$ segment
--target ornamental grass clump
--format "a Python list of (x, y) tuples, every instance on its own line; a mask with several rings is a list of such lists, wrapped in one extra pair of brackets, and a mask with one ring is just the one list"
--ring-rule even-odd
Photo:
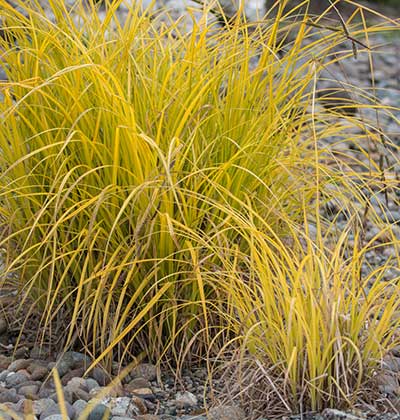
[[(162, 14), (131, 7), (125, 22), (118, 21), (116, 11), (121, 1), (110, 2), (103, 20), (98, 17), (94, 4), (89, 11), (79, 6), (67, 11), (63, 1), (49, 1), (54, 19), (49, 19), (36, 1), (18, 3), (23, 13), (0, 0), (5, 37), (0, 40), (8, 82), (0, 82), (4, 100), (0, 104), (0, 184), (1, 246), (5, 253), (3, 281), (18, 289), (24, 314), (40, 313), (37, 342), (57, 340), (65, 347), (81, 347), (109, 369), (116, 358), (121, 365), (140, 355), (155, 361), (173, 361), (178, 367), (187, 359), (198, 360), (223, 354), (227, 346), (235, 345), (267, 369), (276, 367), (274, 374), (288, 398), (285, 409), (320, 408), (336, 401), (350, 402), (377, 360), (392, 343), (398, 288), (394, 278), (390, 284), (391, 295), (382, 292), (390, 283), (374, 286), (364, 297), (364, 286), (371, 278), (359, 279), (360, 255), (365, 254), (365, 244), (348, 256), (335, 241), (335, 223), (342, 214), (349, 218), (354, 243), (367, 214), (370, 222), (379, 225), (380, 217), (367, 203), (376, 190), (399, 188), (395, 181), (382, 176), (382, 166), (374, 165), (363, 143), (383, 148), (381, 132), (348, 113), (338, 123), (341, 109), (354, 108), (354, 103), (337, 105), (328, 113), (316, 103), (318, 76), (326, 64), (369, 49), (355, 42), (364, 34), (380, 30), (361, 25), (341, 30), (322, 30), (318, 41), (306, 42), (317, 23), (307, 18), (289, 22), (279, 9), (275, 20), (249, 25), (239, 13), (221, 30), (206, 4), (201, 19), (193, 22), (189, 32)], [(369, 310), (380, 302), (383, 315), (373, 335), (365, 335)], [(327, 138), (353, 143), (353, 155), (333, 153)], [(339, 209), (331, 221), (320, 215), (324, 206), (334, 201)], [(351, 38), (354, 46), (341, 57), (334, 55), (335, 48)], [(385, 138), (386, 156), (396, 160), (395, 146)], [(385, 241), (396, 247), (398, 239), (388, 227)], [(361, 370), (344, 383), (343, 375), (353, 368)], [(297, 34), (290, 43), (285, 43), (286, 28)], [(369, 105), (384, 113), (386, 109), (369, 97)], [(363, 129), (362, 134), (349, 134), (349, 127)], [(338, 244), (345, 245), (349, 239), (342, 235)], [(364, 160), (353, 157), (358, 148)]]
[(399, 253), (398, 238), (391, 237), (396, 243), (396, 258), (370, 270), (368, 274), (362, 274), (368, 253), (374, 248), (373, 243), (383, 239), (384, 231), (361, 247), (358, 237), (350, 250), (347, 241), (351, 229), (348, 225), (334, 244), (329, 237), (320, 238), (317, 244), (306, 235), (297, 237), (306, 244), (302, 252), (299, 244), (295, 252), (277, 239), (273, 240), (250, 225), (248, 229), (248, 239), (252, 244), (251, 253), (244, 258), (238, 253), (232, 261), (232, 269), (223, 282), (222, 288), (229, 290), (229, 305), (231, 311), (222, 315), (229, 325), (228, 329), (236, 332), (233, 339), (225, 341), (225, 350), (231, 352), (238, 342), (243, 346), (241, 353), (234, 352), (232, 368), (228, 367), (229, 376), (225, 373), (228, 384), (224, 392), (252, 403), (252, 419), (266, 412), (278, 416), (289, 412), (319, 411), (327, 407), (354, 407), (360, 400), (371, 402), (380, 394), (375, 391), (365, 394), (381, 366), (388, 349), (399, 343), (399, 316), (400, 304), (399, 276), (391, 279), (383, 278), (388, 268), (399, 267)]

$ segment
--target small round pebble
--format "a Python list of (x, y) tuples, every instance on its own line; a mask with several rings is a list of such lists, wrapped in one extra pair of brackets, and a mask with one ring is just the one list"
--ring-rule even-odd
[(73, 407), (75, 411), (75, 418), (79, 418), (79, 417), (83, 411), (84, 411), (88, 404), (86, 401), (82, 400), (78, 400), (74, 402)]
[(149, 381), (154, 381), (157, 377), (157, 370), (155, 366), (149, 363), (142, 363), (137, 366), (130, 372), (130, 376), (133, 378), (141, 377)]
[(97, 404), (92, 410), (89, 415), (88, 414), (87, 420), (107, 420), (111, 418), (111, 414), (110, 410), (106, 405), (102, 404)]
[(13, 388), (9, 389), (7, 389), (0, 391), (0, 403), (7, 403), (5, 402), (17, 403), (20, 399), (20, 398), (17, 394), (16, 390)]
[(10, 372), (9, 370), (5, 370), (1, 372), (0, 373), (0, 382), (4, 382), (6, 378)]
[(98, 382), (95, 379), (91, 378), (87, 378), (86, 381), (86, 386), (89, 392), (93, 389), (97, 389), (101, 387), (100, 386)]
[(27, 373), (21, 371), (16, 373), (12, 372), (7, 375), (5, 382), (8, 387), (14, 387), (18, 385), (22, 384), (26, 382), (30, 379)]
[(36, 368), (32, 370), (31, 376), (32, 380), (40, 380), (44, 379), (47, 375), (48, 373), (48, 369), (45, 367), (41, 366), (37, 366)]
[(30, 359), (17, 359), (9, 365), (8, 370), (14, 372), (16, 372), (20, 370), (25, 369), (30, 365), (31, 361)]
[(32, 405), (34, 414), (39, 415), (49, 409), (49, 408), (57, 405), (53, 400), (48, 398), (43, 398), (45, 399), (40, 399), (36, 401), (34, 401)]
[[(48, 418), (48, 417), (52, 415), (61, 414), (60, 406), (57, 404), (54, 405), (50, 405), (46, 410), (42, 411), (41, 415), (40, 416), (40, 420), (44, 420)], [(68, 417), (73, 418), (75, 414), (75, 410), (74, 409), (69, 403), (65, 401), (65, 407), (67, 411)]]

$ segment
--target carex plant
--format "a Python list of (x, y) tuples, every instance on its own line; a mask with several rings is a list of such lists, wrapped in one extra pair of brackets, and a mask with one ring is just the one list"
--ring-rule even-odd
[[(0, 83), (3, 100), (0, 104), (0, 184), (1, 246), (4, 251), (3, 283), (18, 289), (22, 313), (40, 313), (37, 341), (48, 340), (49, 331), (66, 329), (63, 346), (81, 346), (98, 361), (109, 367), (115, 358), (122, 364), (141, 354), (155, 362), (173, 360), (179, 367), (185, 360), (221, 356), (234, 347), (242, 350), (244, 364), (263, 367), (276, 381), (283, 410), (315, 409), (339, 402), (350, 404), (387, 349), (395, 344), (398, 298), (397, 278), (365, 289), (395, 261), (363, 278), (360, 269), (362, 259), (375, 242), (363, 242), (365, 214), (378, 226), (381, 220), (368, 202), (376, 189), (396, 190), (396, 180), (382, 176), (382, 170), (393, 171), (396, 147), (385, 138), (386, 154), (391, 160), (385, 168), (371, 161), (366, 144), (382, 147), (382, 132), (351, 114), (339, 119), (340, 109), (325, 111), (316, 102), (318, 76), (325, 65), (358, 52), (373, 55), (368, 45), (358, 44), (339, 56), (334, 53), (339, 45), (386, 28), (385, 24), (368, 28), (363, 18), (337, 30), (327, 29), (308, 16), (292, 18), (279, 6), (273, 18), (250, 24), (239, 11), (222, 29), (213, 11), (222, 9), (205, 2), (200, 20), (173, 21), (166, 11), (151, 12), (132, 5), (124, 21), (118, 19), (117, 10), (121, 1), (110, 2), (101, 20), (92, 1), (86, 8), (79, 3), (68, 10), (62, 1), (49, 1), (50, 15), (35, 1), (18, 3), (18, 10), (0, 0), (4, 37), (0, 39), (1, 55), (8, 80)], [(352, 156), (333, 154), (327, 137), (354, 143)], [(398, 239), (390, 224), (379, 236), (386, 246), (398, 247)], [(333, 201), (338, 210), (332, 221), (323, 216), (322, 208)], [(339, 237), (334, 227), (340, 215), (348, 217), (347, 229)], [(380, 112), (391, 111), (371, 100), (372, 94), (360, 92)], [(349, 134), (348, 128), (361, 127), (363, 134)], [(318, 26), (319, 39), (306, 42)], [(288, 42), (286, 30), (295, 35)], [(364, 159), (353, 157), (356, 149)], [(378, 306), (380, 315), (371, 315)]]

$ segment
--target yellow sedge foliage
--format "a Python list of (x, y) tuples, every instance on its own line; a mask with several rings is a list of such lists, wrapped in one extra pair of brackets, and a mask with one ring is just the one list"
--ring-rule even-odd
[[(393, 282), (393, 295), (385, 295), (379, 282), (364, 297), (363, 286), (369, 279), (357, 279), (364, 246), (345, 257), (339, 246), (327, 249), (303, 227), (313, 222), (320, 237), (333, 238), (334, 226), (318, 216), (325, 203), (333, 199), (349, 214), (356, 230), (373, 189), (397, 188), (396, 180), (383, 177), (380, 164), (369, 161), (368, 150), (362, 149), (364, 161), (333, 154), (321, 141), (333, 137), (351, 142), (361, 148), (364, 141), (381, 146), (381, 137), (373, 127), (351, 116), (339, 121), (316, 105), (316, 82), (325, 62), (340, 60), (332, 55), (335, 47), (345, 40), (386, 29), (386, 25), (370, 28), (354, 14), (345, 27), (322, 29), (319, 41), (304, 43), (318, 23), (306, 16), (292, 21), (279, 8), (275, 19), (250, 25), (239, 15), (223, 30), (205, 15), (186, 33), (177, 21), (166, 24), (166, 14), (143, 13), (133, 7), (123, 25), (114, 14), (120, 1), (110, 3), (103, 20), (79, 6), (69, 12), (60, 0), (49, 1), (56, 21), (49, 20), (36, 2), (19, 2), (25, 13), (16, 12), (5, 0), (0, 0), (3, 25), (8, 36), (0, 41), (9, 81), (0, 83), (3, 100), (0, 104), (0, 185), (1, 247), (5, 252), (4, 278), (21, 292), (21, 306), (42, 314), (38, 337), (41, 342), (51, 328), (66, 328), (65, 346), (82, 343), (88, 353), (109, 367), (116, 354), (121, 363), (143, 354), (155, 361), (173, 358), (179, 365), (185, 358), (215, 355), (226, 343), (214, 337), (235, 335), (249, 353), (266, 364), (278, 365), (276, 375), (284, 375), (290, 407), (297, 410), (300, 392), (309, 406), (317, 409), (337, 399), (349, 401), (390, 342), (398, 286)], [(368, 336), (367, 321), (371, 308), (378, 305), (384, 312), (373, 332)], [(347, 128), (360, 125), (366, 134), (351, 135)], [(288, 28), (296, 34), (292, 42), (283, 45)], [(372, 54), (368, 48), (357, 44), (358, 54)], [(372, 208), (367, 217), (378, 223), (379, 218)], [(358, 370), (343, 382), (348, 369)], [(393, 234), (389, 240), (396, 247), (398, 239)]]

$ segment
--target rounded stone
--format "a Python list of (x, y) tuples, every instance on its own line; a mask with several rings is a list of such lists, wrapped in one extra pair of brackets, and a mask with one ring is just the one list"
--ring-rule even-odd
[(91, 363), (91, 359), (87, 356), (85, 354), (73, 351), (69, 351), (62, 354), (58, 357), (57, 364), (58, 366), (61, 362), (62, 370), (63, 374), (60, 373), (60, 377), (61, 376), (65, 375), (68, 371), (63, 370), (64, 366), (69, 366), (69, 370), (72, 370), (80, 368), (87, 369)]
[(101, 387), (100, 386), (98, 382), (94, 379), (92, 378), (88, 378), (84, 381), (86, 381), (86, 386), (89, 393), (92, 389), (96, 389)]
[(110, 410), (106, 405), (102, 404), (97, 404), (88, 415), (87, 420), (108, 420), (111, 418), (111, 414)]
[(179, 392), (177, 393), (175, 398), (176, 402), (176, 405), (181, 408), (186, 408), (195, 407), (198, 403), (197, 397), (192, 393), (187, 391), (185, 392)]
[(140, 413), (134, 402), (128, 397), (119, 397), (117, 398), (111, 398), (109, 403), (111, 408), (111, 412), (112, 416), (125, 416), (132, 417)]
[(44, 399), (49, 399), (50, 396), (54, 393), (54, 389), (52, 389), (48, 387), (43, 386), (39, 391), (39, 398)]
[(74, 402), (73, 407), (75, 411), (75, 418), (79, 418), (79, 417), (83, 411), (84, 411), (88, 404), (86, 401), (82, 400), (78, 400)]
[(26, 386), (37, 385), (39, 388), (42, 384), (42, 383), (38, 381), (35, 381), (29, 380), (25, 382), (20, 384), (15, 387), (18, 392), (19, 392), (20, 388)]
[(242, 420), (246, 418), (244, 411), (239, 407), (232, 405), (220, 405), (222, 406), (215, 407), (210, 410), (207, 417), (211, 420)]
[(49, 408), (57, 405), (53, 400), (48, 398), (43, 398), (45, 399), (40, 399), (36, 401), (34, 401), (32, 405), (34, 414), (37, 415), (39, 415), (49, 409)]
[(8, 374), (5, 380), (6, 385), (9, 387), (14, 387), (24, 383), (25, 382), (26, 382), (31, 379), (30, 378), (28, 373), (23, 371), (20, 371), (16, 373), (12, 372)]
[(74, 378), (70, 379), (66, 385), (72, 391), (74, 391), (78, 389), (81, 389), (85, 391), (88, 391), (86, 380), (80, 377), (72, 377)]
[(30, 352), (30, 357), (34, 359), (48, 359), (50, 355), (50, 351), (44, 347), (34, 347)]
[(152, 381), (156, 379), (157, 377), (157, 368), (153, 365), (149, 363), (142, 363), (135, 367), (130, 373), (130, 377), (135, 378), (141, 377), (148, 380), (148, 381)]
[(26, 358), (29, 354), (29, 350), (28, 347), (22, 346), (24, 347), (19, 347), (15, 352), (15, 358), (20, 359)]
[(137, 389), (144, 388), (148, 388), (151, 386), (150, 381), (142, 377), (138, 377), (130, 381), (125, 387), (129, 392), (132, 392)]
[(60, 414), (53, 414), (44, 418), (46, 419), (44, 420), (70, 420), (70, 418), (68, 415), (66, 418), (64, 417)]
[(73, 370), (74, 366), (74, 362), (73, 357), (69, 354), (67, 353), (61, 357), (56, 363), (55, 367), (57, 370), (60, 377), (62, 377), (72, 370)]
[(2, 355), (0, 355), (0, 370), (4, 370), (7, 369), (11, 362), (11, 361), (10, 357)]
[(99, 367), (95, 367), (90, 373), (90, 376), (94, 379), (96, 380), (99, 385), (104, 386), (108, 385), (110, 382), (110, 377), (103, 369)]
[(32, 370), (31, 375), (32, 380), (41, 380), (45, 378), (48, 374), (48, 370), (47, 368), (42, 366), (39, 366)]
[(47, 367), (48, 371), (49, 371), (53, 370), (56, 366), (56, 362), (49, 362), (47, 365)]
[[(43, 410), (41, 414), (40, 415), (40, 420), (43, 420), (52, 415), (59, 415), (62, 413), (58, 404), (53, 404), (55, 405), (49, 405), (47, 409)], [(75, 411), (72, 405), (65, 401), (65, 407), (69, 418), (73, 418), (75, 413)]]
[(78, 388), (73, 391), (74, 400), (83, 400), (87, 402), (91, 399), (91, 397), (89, 393), (82, 389)]
[(30, 365), (31, 361), (30, 359), (18, 359), (14, 361), (9, 365), (8, 370), (11, 371), (16, 372), (23, 369), (28, 369), (26, 368)]
[(61, 382), (64, 386), (68, 384), (71, 380), (75, 379), (75, 383), (78, 380), (84, 381), (85, 380), (81, 378), (83, 375), (85, 371), (86, 370), (82, 368), (78, 368), (72, 370), (67, 373), (61, 378)]
[(6, 378), (10, 372), (9, 370), (5, 370), (1, 372), (0, 373), (0, 382), (4, 382)]
[(143, 399), (152, 401), (156, 399), (156, 397), (150, 388), (139, 388), (141, 389), (137, 389), (132, 393), (135, 395)]
[(5, 402), (17, 403), (20, 399), (21, 398), (17, 395), (17, 391), (13, 388), (10, 389), (6, 389), (0, 392), (0, 403), (7, 403)]
[[(63, 397), (66, 402), (70, 404), (72, 404), (74, 401), (74, 396), (73, 392), (69, 389), (68, 388), (64, 388), (63, 391)], [(54, 392), (50, 395), (50, 398), (54, 400), (57, 404), (58, 400), (58, 397), (57, 392), (52, 391)]]
[(39, 389), (39, 386), (37, 385), (27, 385), (19, 388), (18, 393), (23, 396), (27, 398), (33, 399), (37, 398), (37, 393)]

